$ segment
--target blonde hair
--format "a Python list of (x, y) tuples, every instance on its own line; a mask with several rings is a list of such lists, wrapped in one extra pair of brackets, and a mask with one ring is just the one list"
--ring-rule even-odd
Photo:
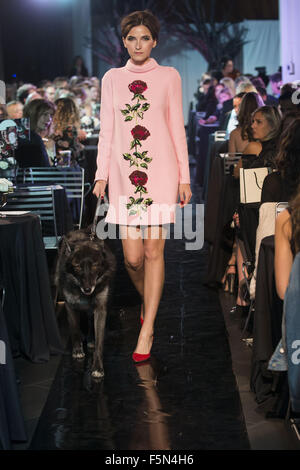
[(232, 97), (235, 96), (236, 92), (236, 88), (235, 83), (233, 79), (229, 77), (225, 77), (220, 80), (221, 85), (222, 84), (224, 84), (225, 88), (229, 88), (232, 93)]

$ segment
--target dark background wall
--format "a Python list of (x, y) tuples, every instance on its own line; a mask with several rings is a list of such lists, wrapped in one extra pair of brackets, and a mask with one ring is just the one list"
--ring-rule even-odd
[(13, 75), (17, 74), (17, 80), (37, 83), (41, 80), (47, 78), (52, 79), (59, 75), (63, 75), (69, 72), (72, 59), (72, 37), (71, 6), (70, 2), (39, 2), (35, 0), (0, 0), (0, 42), (2, 46), (3, 64), (2, 76), (6, 82), (11, 82)]
[[(17, 76), (18, 81), (31, 81), (35, 83), (47, 78), (52, 79), (57, 76), (69, 74), (73, 52), (73, 38), (77, 31), (72, 31), (72, 0), (59, 1), (55, 0), (48, 1), (36, 0), (0, 0), (0, 78), (8, 83), (13, 82), (13, 75)], [(240, 21), (244, 19), (278, 19), (278, 0), (253, 0), (249, 1), (237, 0), (215, 0), (218, 19), (222, 18), (230, 4), (230, 21)], [(205, 0), (205, 7), (208, 12), (213, 0)], [(184, 0), (174, 0), (181, 7)], [(91, 0), (92, 5), (101, 2), (101, 0)]]

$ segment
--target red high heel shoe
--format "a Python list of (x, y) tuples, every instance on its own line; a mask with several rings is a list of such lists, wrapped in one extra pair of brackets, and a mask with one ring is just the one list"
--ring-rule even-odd
[(145, 354), (133, 353), (132, 356), (132, 358), (135, 363), (139, 363), (147, 361), (151, 356), (151, 354)]

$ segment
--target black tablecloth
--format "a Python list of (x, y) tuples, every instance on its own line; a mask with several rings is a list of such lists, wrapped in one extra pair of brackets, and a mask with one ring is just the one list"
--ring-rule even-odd
[(0, 218), (0, 262), (1, 276), (5, 291), (4, 312), (13, 355), (21, 354), (34, 362), (41, 362), (48, 361), (50, 354), (62, 353), (63, 349), (57, 325), (51, 293), (48, 270), (39, 219), (37, 215), (30, 215), (14, 217)]
[[(56, 216), (57, 232), (58, 235), (63, 235), (74, 229), (73, 228), (73, 221), (72, 212), (66, 195), (65, 188), (59, 185), (56, 185), (54, 190), (55, 212)], [(75, 200), (76, 208), (80, 203), (80, 199)]]
[(218, 123), (208, 126), (210, 125), (199, 125), (197, 132), (198, 145), (196, 145), (196, 152), (195, 156), (196, 162), (196, 180), (199, 185), (203, 186), (206, 162), (209, 156), (208, 154), (209, 142), (209, 135), (215, 132), (218, 128)]
[[(84, 153), (85, 155), (85, 160), (83, 165), (85, 172), (85, 182), (89, 183), (93, 185), (95, 177), (97, 166), (97, 152), (98, 148), (96, 138), (89, 140), (87, 145), (84, 141), (85, 147)], [(91, 190), (85, 198), (85, 207), (83, 217), (83, 227), (86, 227), (92, 223), (93, 221), (97, 203), (97, 198), (93, 194)]]
[(239, 203), (238, 208), (240, 227), (238, 234), (239, 238), (243, 241), (246, 253), (247, 260), (251, 262), (254, 268), (255, 258), (256, 235), (259, 219), (259, 211), (260, 203), (246, 203), (248, 204)]
[(207, 274), (205, 281), (208, 284), (220, 283), (224, 273), (227, 263), (231, 256), (233, 241), (229, 244), (228, 235), (223, 232), (226, 226), (228, 233), (230, 223), (234, 212), (237, 208), (239, 201), (239, 181), (228, 175), (224, 176), (224, 163), (222, 157), (216, 156), (213, 162), (213, 166), (209, 182), (208, 195), (205, 210), (204, 239), (211, 245)]
[(267, 368), (269, 360), (282, 336), (281, 327), (282, 319), (283, 303), (278, 297), (276, 292), (274, 272), (274, 236), (267, 236), (261, 242), (257, 270), (254, 320), (253, 335), (253, 350), (251, 372), (251, 389), (256, 395), (256, 399), (258, 403), (262, 402), (272, 395), (272, 391), (274, 375)]
[(210, 134), (209, 137), (208, 151), (208, 155), (205, 161), (203, 181), (202, 199), (206, 201), (207, 199), (207, 195), (210, 176), (213, 165), (214, 160), (216, 156), (220, 153), (224, 153), (228, 152), (228, 141), (214, 141), (214, 134)]
[(27, 439), (19, 398), (18, 388), (17, 387), (13, 361), (10, 348), (6, 325), (1, 303), (0, 304), (0, 339), (1, 343), (0, 368), (0, 448), (6, 449), (10, 449), (11, 445), (11, 441), (26, 441)]

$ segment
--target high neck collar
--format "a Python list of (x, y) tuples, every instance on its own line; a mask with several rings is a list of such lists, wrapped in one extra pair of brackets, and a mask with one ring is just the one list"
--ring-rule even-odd
[(149, 71), (157, 67), (159, 65), (158, 64), (155, 59), (151, 58), (150, 59), (146, 61), (143, 65), (137, 65), (133, 63), (131, 59), (128, 60), (125, 66), (126, 69), (133, 72), (138, 73), (148, 72)]

